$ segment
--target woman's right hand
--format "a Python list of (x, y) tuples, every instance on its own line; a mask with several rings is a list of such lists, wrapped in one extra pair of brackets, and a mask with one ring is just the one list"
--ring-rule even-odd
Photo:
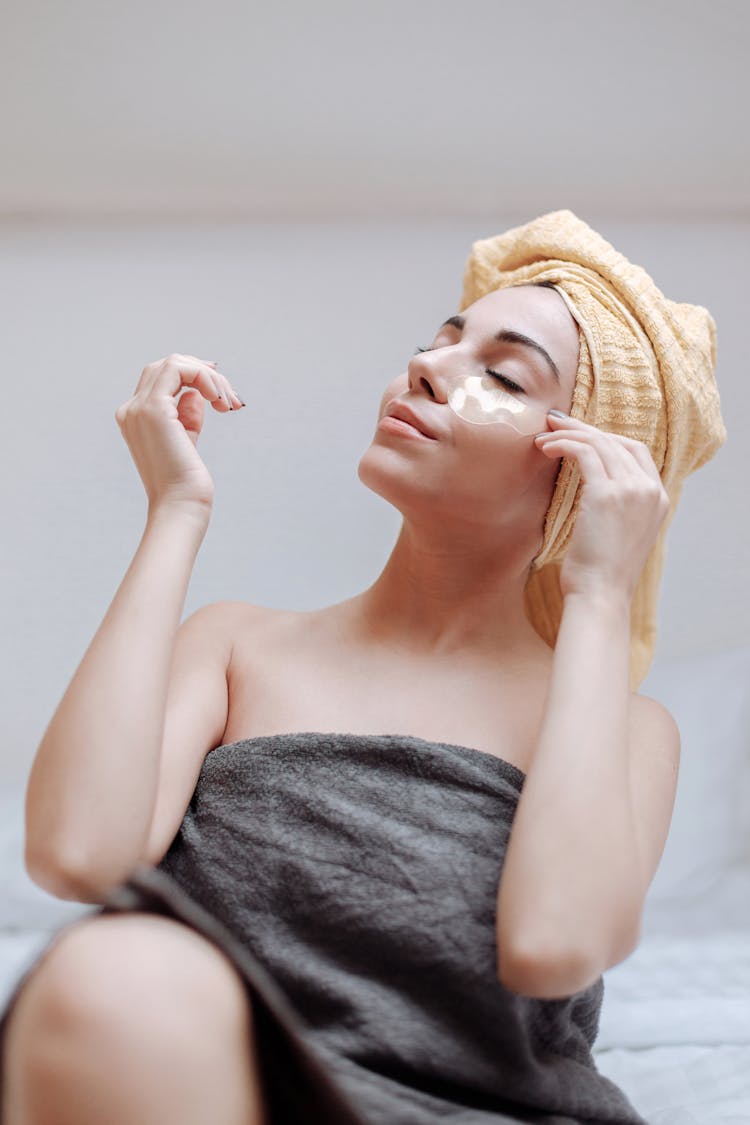
[[(115, 417), (146, 489), (150, 514), (157, 508), (174, 507), (210, 513), (214, 494), (213, 481), (197, 451), (196, 444), (203, 425), (206, 399), (221, 413), (244, 405), (231, 387), (226, 377), (215, 370), (215, 364), (202, 361), (193, 356), (173, 354), (168, 357), (149, 364), (144, 368), (133, 397), (118, 407)], [(184, 385), (188, 388), (176, 399)]]

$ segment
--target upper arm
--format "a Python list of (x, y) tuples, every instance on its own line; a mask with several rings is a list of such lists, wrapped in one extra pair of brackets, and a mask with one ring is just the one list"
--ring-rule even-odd
[(525, 995), (549, 999), (565, 997), (590, 986), (601, 973), (623, 961), (637, 946), (644, 902), (665, 847), (675, 802), (680, 756), (680, 733), (674, 718), (664, 706), (649, 697), (632, 694), (629, 713), (628, 753), (631, 801), (633, 810), (636, 854), (633, 858), (638, 871), (636, 900), (630, 904), (631, 916), (623, 921), (604, 960), (593, 962), (584, 957), (556, 960), (542, 969), (534, 959), (525, 964), (521, 961), (514, 969), (511, 988)]
[(665, 846), (675, 802), (679, 768), (681, 743), (679, 728), (671, 713), (660, 702), (645, 696), (637, 696), (638, 703), (631, 711), (629, 747), (631, 789), (641, 869), (641, 892), (644, 899), (655, 874)]
[(232, 622), (236, 617), (236, 603), (218, 602), (200, 608), (183, 621), (177, 631), (170, 673), (155, 806), (148, 841), (140, 862), (150, 865), (158, 864), (167, 851), (179, 828), (195, 789), (204, 760), (208, 752), (221, 744), (228, 717), (227, 671), (232, 651)]
[(636, 869), (635, 894), (628, 883), (629, 900), (605, 931), (606, 949), (597, 948), (595, 956), (575, 953), (566, 958), (558, 956), (541, 960), (536, 957), (516, 958), (511, 971), (501, 977), (502, 984), (524, 995), (547, 999), (567, 997), (592, 985), (601, 973), (621, 962), (637, 947), (644, 902), (665, 847), (675, 801), (680, 759), (680, 733), (674, 718), (664, 706), (649, 697), (631, 694), (629, 703), (627, 753), (629, 780), (629, 797), (633, 815), (635, 853), (631, 860)]
[[(629, 765), (631, 798), (633, 811), (639, 876), (636, 915), (633, 919), (632, 934), (638, 934), (645, 899), (664, 851), (674, 808), (680, 760), (680, 733), (676, 721), (666, 707), (652, 698), (633, 694), (631, 698), (629, 721)], [(606, 968), (612, 967), (631, 953), (637, 944), (637, 935), (625, 949), (613, 950)]]

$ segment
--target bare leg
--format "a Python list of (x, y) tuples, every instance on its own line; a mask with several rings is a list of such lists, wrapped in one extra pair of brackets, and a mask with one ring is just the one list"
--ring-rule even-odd
[(7, 1029), (3, 1062), (3, 1101), (0, 1125), (198, 1125), (266, 1125), (253, 1033), (252, 1010), (238, 973), (217, 947), (179, 922), (146, 913), (97, 916), (74, 924), (63, 933), (25, 985), (16, 1002)]

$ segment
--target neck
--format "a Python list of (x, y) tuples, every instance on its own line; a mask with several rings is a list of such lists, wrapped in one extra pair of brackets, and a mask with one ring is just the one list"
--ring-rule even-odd
[(468, 651), (502, 653), (546, 649), (524, 613), (524, 591), (529, 565), (529, 544), (510, 543), (505, 539), (477, 542), (475, 530), (469, 529), (463, 534), (453, 526), (449, 533), (438, 528), (423, 529), (405, 521), (387, 564), (373, 585), (354, 600), (362, 626), (371, 640), (378, 640), (416, 653), (451, 654)]

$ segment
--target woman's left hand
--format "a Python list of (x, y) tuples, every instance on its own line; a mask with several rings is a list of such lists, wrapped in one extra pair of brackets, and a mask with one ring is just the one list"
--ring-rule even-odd
[(646, 559), (669, 509), (669, 499), (649, 450), (643, 442), (601, 430), (579, 419), (547, 415), (549, 431), (535, 437), (535, 445), (549, 458), (569, 457), (577, 461), (582, 481), (582, 489), (574, 529), (561, 567), (560, 580), (562, 594), (621, 591), (631, 600)]

